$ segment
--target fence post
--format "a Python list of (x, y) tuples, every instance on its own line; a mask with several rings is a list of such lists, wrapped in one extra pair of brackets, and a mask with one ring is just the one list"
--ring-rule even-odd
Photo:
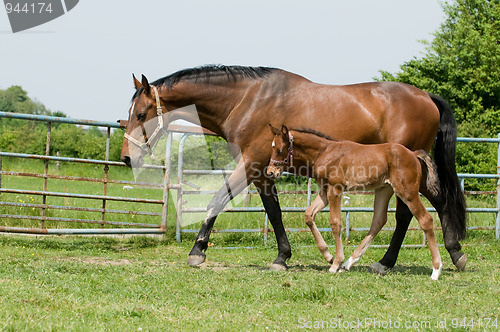
[(167, 131), (166, 143), (165, 160), (164, 164), (165, 168), (164, 173), (163, 194), (163, 198), (164, 204), (163, 202), (162, 211), (161, 228), (166, 234), (167, 228), (168, 206), (170, 183), (170, 168), (172, 153), (172, 146), (173, 132)]
[(182, 222), (182, 212), (183, 180), (183, 175), (184, 167), (183, 163), (185, 142), (190, 135), (186, 133), (182, 136), (179, 144), (178, 161), (178, 177), (179, 187), (177, 195), (177, 207), (176, 230), (176, 241), (180, 243), (182, 240), (181, 234)]
[[(103, 191), (103, 196), (107, 196), (108, 173), (109, 169), (109, 165), (107, 163), (104, 167)], [(109, 161), (110, 140), (111, 128), (112, 127), (107, 127), (106, 145), (105, 156), (105, 162)], [(102, 220), (101, 229), (105, 228), (104, 227), (105, 220), (106, 214), (106, 199), (102, 199), (102, 209), (101, 222)]]
[(497, 209), (496, 222), (495, 235), (497, 240), (500, 239), (500, 132), (498, 135), (499, 142), (498, 142), (497, 163)]
[[(47, 198), (46, 194), (45, 193), (47, 190), (48, 173), (49, 163), (49, 159), (45, 159), (44, 181), (43, 190), (44, 193), (42, 197), (42, 210), (41, 229), (45, 229), (46, 210)], [(50, 144), (51, 136), (52, 122), (49, 121), (47, 124), (48, 130), (47, 128), (47, 132), (46, 147), (45, 156), (49, 156), (50, 154)]]

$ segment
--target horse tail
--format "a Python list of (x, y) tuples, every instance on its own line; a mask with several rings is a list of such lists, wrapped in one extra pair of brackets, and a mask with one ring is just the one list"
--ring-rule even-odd
[(466, 232), (466, 207), (465, 198), (460, 185), (456, 170), (455, 159), (456, 147), (457, 127), (455, 118), (452, 110), (448, 103), (442, 98), (438, 96), (428, 93), (429, 96), (438, 108), (440, 113), (440, 123), (435, 144), (434, 157), (437, 167), (437, 172), (440, 182), (440, 191), (443, 197), (444, 209), (450, 214), (451, 220), (448, 226), (451, 232), (457, 235), (457, 240), (465, 239)]
[(438, 196), (440, 189), (440, 184), (439, 179), (437, 173), (437, 167), (431, 157), (425, 150), (419, 150), (414, 152), (417, 158), (421, 160), (424, 164), (426, 166), (427, 172), (426, 186), (429, 191), (433, 196)]

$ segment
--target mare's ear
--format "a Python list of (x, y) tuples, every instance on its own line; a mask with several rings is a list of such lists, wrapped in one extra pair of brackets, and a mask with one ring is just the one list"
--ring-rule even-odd
[(270, 124), (269, 125), (270, 129), (273, 134), (273, 135), (277, 135), (280, 134), (280, 130), (279, 129), (274, 127)]
[(142, 87), (142, 85), (137, 79), (134, 74), (132, 74), (133, 78), (134, 86), (136, 90), (137, 90)]
[(284, 136), (288, 137), (288, 132), (289, 132), (288, 128), (284, 125), (283, 124), (281, 128), (281, 132)]
[(142, 76), (142, 87), (143, 87), (146, 94), (150, 94), (150, 85), (147, 79), (143, 74)]

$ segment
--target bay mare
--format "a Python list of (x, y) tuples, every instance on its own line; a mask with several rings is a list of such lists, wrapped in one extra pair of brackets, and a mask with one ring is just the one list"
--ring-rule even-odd
[[(138, 165), (159, 136), (148, 133), (146, 122), (156, 124), (157, 129), (163, 128), (158, 113), (173, 114), (169, 121), (179, 118), (195, 122), (191, 114), (171, 111), (195, 104), (201, 125), (217, 134), (240, 149), (241, 155), (238, 165), (225, 186), (218, 191), (209, 204), (206, 218), (202, 225), (188, 259), (188, 264), (195, 266), (204, 262), (210, 234), (217, 216), (229, 201), (246, 187), (248, 183), (254, 183), (259, 193), (277, 239), (278, 256), (271, 266), (272, 269), (287, 269), (286, 262), (291, 256), (291, 249), (283, 225), (280, 207), (273, 180), (265, 175), (265, 168), (270, 160), (272, 135), (268, 128), (269, 123), (281, 123), (291, 128), (308, 127), (339, 139), (368, 144), (374, 144), (390, 142), (402, 144), (411, 150), (430, 150), (434, 145), (434, 153), (441, 189), (437, 195), (433, 195), (424, 187), (422, 192), (436, 209), (441, 220), (445, 245), (454, 264), (461, 270), (465, 267), (466, 259), (459, 242), (465, 235), (465, 203), (456, 174), (455, 163), (456, 125), (452, 110), (443, 99), (406, 84), (391, 82), (378, 82), (341, 86), (317, 84), (295, 74), (280, 69), (261, 67), (219, 66), (200, 67), (183, 70), (149, 83), (145, 75), (140, 82), (134, 77), (135, 92), (132, 99), (125, 139), (123, 143), (121, 158), (127, 165)], [(396, 215), (397, 225), (388, 250), (383, 258), (371, 267), (382, 273), (394, 266), (412, 216), (407, 206), (398, 198)]]
[[(394, 193), (406, 204), (417, 219), (427, 238), (432, 259), (433, 271), (430, 279), (437, 280), (442, 270), (442, 263), (434, 233), (432, 217), (421, 202), (419, 195), (420, 186), (425, 185), (434, 196), (438, 194), (439, 184), (435, 165), (427, 152), (420, 150), (412, 152), (400, 144), (390, 143), (365, 145), (349, 141), (337, 141), (320, 133), (308, 129), (290, 130), (284, 125), (279, 129), (269, 125), (274, 137), (272, 144), (272, 152), (267, 174), (277, 180), (284, 171), (300, 173), (301, 168), (315, 179), (319, 187), (319, 194), (305, 213), (305, 222), (311, 230), (319, 250), (327, 261), (332, 264), (329, 271), (334, 273), (348, 269), (360, 259), (372, 241), (386, 223), (388, 202)], [(341, 203), (342, 193), (346, 191), (364, 191), (375, 190), (377, 198), (374, 203), (374, 209), (379, 213), (374, 213), (371, 225), (367, 235), (348, 260), (343, 265), (344, 255), (341, 234), (342, 225), (341, 216)], [(335, 257), (331, 255), (324, 240), (315, 223), (315, 215), (330, 203), (330, 222), (335, 241)]]

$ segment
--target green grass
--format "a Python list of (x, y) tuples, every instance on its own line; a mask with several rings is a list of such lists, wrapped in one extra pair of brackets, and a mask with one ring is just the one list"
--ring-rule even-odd
[[(470, 260), (466, 271), (457, 273), (443, 248), (445, 268), (438, 282), (430, 281), (430, 255), (427, 248), (402, 249), (396, 268), (384, 277), (368, 273), (368, 265), (382, 257), (383, 250), (371, 248), (353, 270), (339, 275), (332, 275), (316, 248), (295, 247), (288, 272), (272, 272), (267, 268), (277, 253), (272, 244), (252, 249), (220, 250), (209, 248), (207, 262), (200, 268), (189, 268), (185, 263), (192, 241), (177, 244), (166, 238), (38, 237), (1, 236), (0, 241), (1, 253), (0, 258), (0, 331), (183, 331), (198, 330), (221, 331), (293, 331), (317, 321), (340, 322), (362, 321), (361, 329), (368, 327), (376, 329), (376, 325), (367, 325), (365, 320), (420, 324), (432, 324), (428, 331), (434, 330), (437, 323), (446, 319), (449, 331), (454, 319), (482, 320), (499, 318), (500, 306), (500, 243), (488, 236), (472, 245), (464, 246)], [(354, 249), (348, 246), (347, 255)]]
[[(440, 246), (445, 268), (438, 282), (430, 281), (431, 263), (428, 247), (401, 250), (396, 268), (384, 277), (368, 273), (368, 266), (382, 257), (386, 249), (369, 248), (357, 266), (347, 273), (332, 275), (328, 273), (328, 266), (316, 248), (311, 233), (288, 233), (293, 250), (288, 272), (269, 272), (269, 264), (276, 258), (277, 250), (273, 232), (266, 244), (261, 233), (212, 234), (205, 264), (200, 268), (190, 268), (185, 263), (196, 234), (183, 234), (183, 244), (174, 243), (175, 208), (170, 204), (168, 229), (165, 237), (42, 237), (0, 235), (0, 331), (182, 331), (198, 330), (221, 331), (291, 331), (315, 325), (332, 328), (334, 323), (348, 324), (359, 319), (362, 323), (357, 329), (378, 329), (375, 321), (419, 324), (425, 330), (436, 330), (436, 324), (446, 322), (446, 328), (472, 329), (459, 324), (474, 322), (476, 330), (483, 330), (488, 319), (499, 319), (499, 302), (500, 242), (494, 239), (494, 230), (472, 230), (463, 245), (469, 260), (466, 272), (457, 272), (444, 248)], [(224, 213), (218, 217), (215, 228), (263, 228), (264, 213)], [(50, 180), (48, 190), (96, 194), (102, 194), (102, 184), (72, 181)], [(93, 177), (103, 177), (102, 167), (62, 164), (58, 171), (52, 163), (49, 168), (51, 174)], [(108, 195), (161, 199), (161, 190), (138, 188), (128, 191), (123, 190), (122, 185), (109, 185)], [(2, 176), (2, 187), (41, 190), (44, 180), (22, 177)], [(3, 169), (40, 173), (44, 163), (4, 159)], [(102, 202), (49, 197), (49, 204), (101, 207)], [(99, 218), (99, 213), (49, 210), (49, 215), (71, 218)], [(305, 228), (302, 213), (283, 213), (285, 227)], [(305, 195), (280, 195), (281, 206), (306, 206)], [(39, 196), (2, 194), (1, 201), (42, 203)], [(494, 226), (494, 214), (475, 214), (470, 216), (470, 225)], [(369, 227), (371, 213), (351, 213), (351, 227)], [(495, 198), (487, 197), (468, 197), (468, 206), (481, 207), (495, 206)], [(159, 223), (159, 217), (113, 215), (114, 220)], [(352, 232), (349, 241), (345, 240), (347, 258), (367, 232)], [(159, 211), (143, 204), (109, 203), (108, 208)], [(3, 218), (0, 225), (31, 227), (39, 227), (38, 222)], [(110, 168), (109, 178), (130, 180), (134, 177), (128, 169)], [(372, 196), (351, 195), (350, 206), (372, 206)], [(40, 210), (1, 206), (0, 213), (39, 214)], [(189, 206), (206, 206), (212, 195), (186, 197)], [(219, 186), (208, 178), (198, 177), (187, 180), (208, 189)], [(421, 231), (408, 232), (404, 244), (417, 244), (422, 242)], [(318, 227), (329, 227), (329, 213), (320, 213), (317, 218)], [(391, 232), (381, 232), (374, 244), (389, 244)], [(205, 214), (201, 214), (184, 227), (197, 230)], [(50, 222), (46, 227), (90, 227), (86, 225)], [(260, 198), (253, 194), (249, 206), (261, 206)], [(333, 237), (329, 231), (323, 234), (327, 243), (333, 244)], [(390, 214), (388, 226), (395, 227), (394, 215)], [(442, 232), (437, 230), (438, 242), (442, 243)], [(285, 184), (280, 182), (279, 189), (291, 189)], [(295, 188), (303, 190), (305, 185), (299, 183)], [(223, 247), (241, 247), (229, 251)], [(419, 227), (415, 219), (410, 226)]]

